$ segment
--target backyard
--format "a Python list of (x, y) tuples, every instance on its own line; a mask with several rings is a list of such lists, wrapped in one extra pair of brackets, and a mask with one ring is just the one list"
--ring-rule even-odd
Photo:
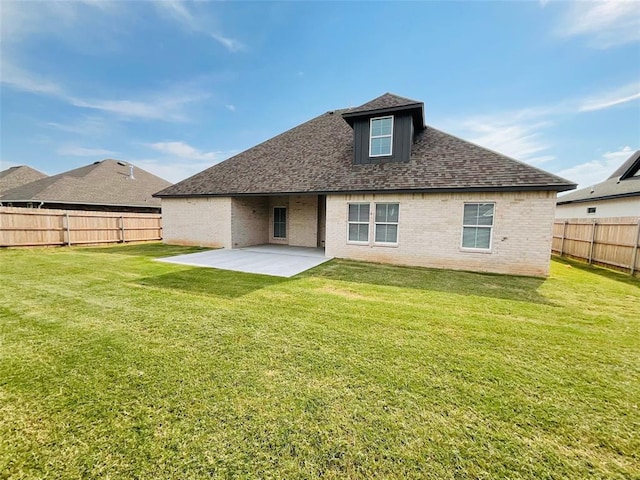
[(153, 258), (191, 252), (198, 249), (151, 244), (91, 248), (13, 249), (0, 251), (0, 478), (640, 478), (640, 280), (609, 271), (554, 259), (549, 279), (541, 279), (389, 266), (335, 260), (289, 279), (159, 263)]

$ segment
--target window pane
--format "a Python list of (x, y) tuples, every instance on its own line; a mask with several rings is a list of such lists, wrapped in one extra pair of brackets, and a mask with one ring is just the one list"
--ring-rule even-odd
[(476, 239), (476, 248), (483, 248), (488, 249), (490, 246), (490, 240), (491, 228), (477, 228)]
[(349, 208), (348, 221), (351, 222), (369, 222), (369, 204), (349, 204)]
[(493, 214), (494, 204), (480, 204), (478, 208), (478, 225), (493, 225)]
[(354, 221), (358, 221), (359, 215), (359, 209), (360, 205), (355, 204), (351, 204), (349, 205), (348, 216), (348, 221), (350, 222)]
[(477, 225), (478, 210), (479, 204), (464, 204), (464, 216), (463, 225)]
[(394, 222), (398, 222), (398, 216), (399, 204), (376, 204), (376, 222), (388, 222), (392, 223)]
[(463, 232), (462, 246), (465, 248), (475, 248), (476, 230), (478, 229), (474, 227), (464, 227)]
[(465, 248), (475, 248), (490, 249), (490, 244), (491, 228), (487, 227), (464, 227), (462, 245)]
[(349, 241), (357, 241), (364, 242), (368, 241), (368, 225), (364, 224), (349, 224)]
[(385, 243), (397, 243), (397, 225), (377, 224), (376, 225), (375, 241)]

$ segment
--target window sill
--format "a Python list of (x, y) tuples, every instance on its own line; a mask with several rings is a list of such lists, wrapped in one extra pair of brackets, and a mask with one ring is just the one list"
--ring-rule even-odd
[(386, 247), (395, 248), (399, 247), (399, 243), (392, 243), (378, 242), (374, 242), (372, 245), (372, 246), (377, 247)]
[(492, 249), (471, 248), (460, 247), (460, 251), (466, 253), (473, 253), (490, 254), (492, 253)]

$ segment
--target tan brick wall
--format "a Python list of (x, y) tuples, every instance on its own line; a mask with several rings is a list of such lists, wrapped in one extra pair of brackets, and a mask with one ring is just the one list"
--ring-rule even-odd
[(316, 247), (318, 239), (318, 233), (317, 228), (318, 224), (317, 213), (318, 213), (317, 196), (291, 196), (289, 200), (289, 245), (295, 246)]
[(237, 197), (232, 199), (232, 242), (233, 248), (238, 248), (269, 243), (269, 216), (268, 199), (265, 197)]
[(231, 248), (231, 197), (209, 197), (205, 198), (162, 198), (163, 237), (164, 242), (169, 244), (192, 245)]
[[(387, 263), (525, 275), (548, 276), (552, 233), (556, 196), (554, 192), (487, 193), (470, 194), (403, 194), (327, 195), (327, 215), (326, 256)], [(495, 202), (492, 248), (489, 253), (470, 251), (461, 248), (463, 210), (465, 202)], [(383, 246), (373, 245), (373, 219), (375, 202), (396, 202), (400, 204), (398, 246)], [(347, 244), (347, 205), (351, 202), (372, 202), (371, 215), (370, 243), (366, 245)]]

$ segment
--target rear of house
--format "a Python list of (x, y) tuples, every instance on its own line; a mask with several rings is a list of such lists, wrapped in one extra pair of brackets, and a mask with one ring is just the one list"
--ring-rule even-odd
[(357, 108), (328, 112), (156, 194), (162, 198), (164, 240), (168, 243), (233, 248), (262, 244), (276, 244), (324, 248), (326, 256), (398, 264), (541, 276), (548, 274), (552, 228), (557, 192), (575, 188), (571, 182), (424, 125), (424, 103), (389, 94), (385, 94)]

